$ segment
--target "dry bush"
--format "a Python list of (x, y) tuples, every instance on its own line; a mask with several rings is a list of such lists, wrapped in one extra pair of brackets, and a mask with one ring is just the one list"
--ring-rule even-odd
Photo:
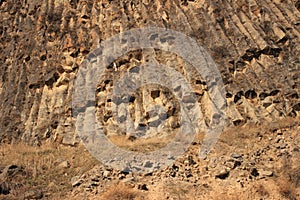
[[(10, 177), (5, 181), (11, 183), (10, 191), (8, 195), (5, 195), (5, 198), (10, 198), (10, 199), (22, 197), (28, 191), (41, 191), (46, 194), (51, 194), (51, 196), (61, 195), (65, 195), (66, 191), (70, 191), (72, 188), (70, 180), (74, 176), (83, 173), (82, 169), (86, 171), (93, 167), (89, 163), (95, 164), (95, 160), (88, 153), (84, 151), (83, 147), (74, 148), (62, 146), (44, 145), (39, 147), (26, 145), (26, 144), (4, 144), (0, 146), (0, 161), (1, 159), (0, 167), (4, 168), (5, 166), (12, 165), (20, 166), (22, 169), (22, 173)], [(58, 166), (63, 161), (68, 161), (71, 168)], [(91, 168), (87, 169), (87, 166)], [(60, 196), (56, 197), (60, 199)]]
[(109, 139), (110, 141), (119, 147), (123, 148), (127, 150), (139, 152), (149, 152), (157, 150), (162, 148), (172, 141), (174, 136), (173, 134), (170, 134), (169, 137), (164, 137), (158, 138), (160, 137), (143, 138), (139, 138), (132, 140), (129, 139), (125, 136), (110, 136)]
[(266, 189), (262, 184), (258, 184), (260, 185), (256, 185), (254, 188), (256, 193), (261, 197), (263, 197), (268, 198), (270, 195), (268, 191)]
[(223, 195), (218, 197), (213, 197), (212, 200), (225, 200), (223, 199), (230, 200), (238, 200), (242, 199), (239, 197), (233, 196), (235, 197), (227, 195)]
[[(217, 200), (225, 200), (223, 199), (230, 200), (249, 200), (247, 199), (256, 200), (267, 200), (271, 199), (275, 200), (279, 199), (276, 193), (272, 194), (272, 190), (273, 184), (271, 180), (271, 182), (267, 182), (268, 185), (264, 185), (266, 184), (266, 182), (262, 180), (258, 182), (254, 182), (247, 186), (247, 190), (245, 190), (239, 186), (231, 188), (226, 188), (225, 184), (224, 186), (215, 188), (213, 192), (211, 192), (211, 197), (208, 199)], [(222, 191), (221, 193), (219, 192)]]
[(102, 200), (128, 200), (141, 199), (141, 195), (131, 187), (127, 185), (124, 183), (119, 182), (110, 186), (106, 192), (99, 198)]
[(246, 199), (248, 198), (244, 198), (246, 197), (240, 194), (227, 194), (221, 193), (223, 194), (214, 194), (210, 197), (206, 199), (217, 200), (235, 200)]
[(300, 152), (298, 151), (294, 151), (290, 158), (285, 159), (283, 162), (283, 166), (281, 170), (282, 175), (292, 184), (297, 188), (299, 188), (300, 186)]
[(283, 164), (279, 171), (280, 176), (278, 178), (278, 186), (280, 194), (287, 199), (292, 200), (300, 199), (299, 198), (299, 194), (297, 194), (297, 191), (299, 191), (300, 185), (300, 152), (298, 151), (293, 151), (293, 153), (289, 157), (285, 157), (282, 162), (283, 162)]
[(295, 200), (299, 199), (297, 197), (296, 189), (294, 185), (289, 181), (286, 179), (284, 178), (278, 181), (278, 188), (279, 192), (281, 195), (283, 197), (289, 200)]

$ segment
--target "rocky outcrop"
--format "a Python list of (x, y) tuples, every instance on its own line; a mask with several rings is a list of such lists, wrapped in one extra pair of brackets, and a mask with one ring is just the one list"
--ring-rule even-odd
[[(297, 121), (293, 127), (288, 127), (280, 129), (274, 127), (270, 130), (266, 127), (256, 130), (251, 127), (243, 127), (238, 129), (234, 128), (222, 135), (213, 152), (204, 160), (198, 158), (198, 151), (200, 143), (194, 142), (186, 153), (182, 157), (166, 168), (146, 174), (119, 171), (102, 165), (98, 165), (80, 176), (73, 177), (71, 182), (73, 187), (72, 195), (76, 197), (79, 195), (85, 196), (98, 192), (95, 196), (100, 196), (109, 189), (104, 188), (109, 183), (113, 183), (119, 181), (124, 183), (135, 189), (147, 191), (142, 195), (154, 199), (175, 199), (179, 196), (183, 196), (187, 199), (215, 199), (210, 196), (222, 196), (230, 194), (236, 198), (245, 199), (251, 198), (256, 199), (264, 198), (275, 199), (285, 199), (285, 191), (290, 191), (290, 195), (295, 199), (299, 199), (299, 175), (296, 174), (299, 172), (299, 133), (300, 127)], [(174, 188), (182, 188), (187, 185), (189, 189), (180, 192), (169, 188), (170, 186)], [(295, 189), (281, 190), (285, 185), (294, 184)], [(265, 191), (262, 193), (254, 186), (261, 183)], [(289, 177), (287, 182), (281, 185), (287, 176)], [(280, 187), (279, 190), (273, 184)], [(158, 198), (154, 198), (157, 193)]]
[[(10, 0), (0, 1), (0, 14), (2, 19), (0, 23), (0, 63), (1, 67), (0, 74), (0, 139), (3, 143), (21, 139), (28, 142), (37, 144), (44, 139), (74, 146), (78, 140), (75, 132), (71, 110), (71, 93), (74, 79), (81, 63), (92, 50), (102, 41), (120, 32), (136, 27), (156, 26), (169, 28), (180, 31), (193, 38), (210, 53), (217, 64), (226, 87), (226, 95), (228, 106), (228, 115), (233, 126), (237, 126), (249, 122), (275, 121), (290, 116), (299, 116), (300, 108), (300, 60), (300, 22), (299, 1), (272, 1), (268, 0), (260, 1), (240, 1), (230, 0), (220, 1), (190, 0), (180, 1), (160, 0), (150, 1), (146, 0), (140, 1), (131, 0), (118, 2), (102, 0), (98, 1), (80, 0), (14, 1)], [(134, 65), (131, 60), (124, 60), (120, 59), (115, 62), (119, 71), (130, 69), (130, 65)], [(109, 87), (113, 86), (114, 78), (109, 78), (102, 81), (102, 88), (99, 92), (108, 92)], [(156, 60), (162, 63), (166, 62), (163, 52), (156, 52)], [(142, 50), (133, 55), (135, 62), (140, 62), (144, 54)], [(204, 87), (204, 83), (196, 79), (194, 86)], [(162, 98), (157, 101), (164, 101), (163, 97), (158, 97), (159, 91), (153, 93), (154, 97)], [(103, 113), (103, 120), (109, 118), (109, 113)], [(111, 73), (108, 68), (107, 74)]]

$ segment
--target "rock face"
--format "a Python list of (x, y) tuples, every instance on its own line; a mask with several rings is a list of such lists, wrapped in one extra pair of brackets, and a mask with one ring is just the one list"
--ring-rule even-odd
[[(228, 115), (232, 125), (236, 126), (249, 122), (275, 121), (290, 116), (299, 116), (300, 106), (299, 96), (300, 92), (300, 22), (299, 1), (272, 1), (268, 0), (260, 1), (245, 1), (229, 0), (225, 1), (187, 0), (181, 1), (159, 0), (151, 1), (147, 0), (139, 1), (134, 0), (117, 2), (102, 0), (97, 1), (81, 0), (17, 1), (5, 0), (0, 2), (0, 14), (2, 19), (0, 23), (0, 87), (0, 142), (9, 142), (22, 139), (27, 142), (39, 144), (41, 140), (45, 139), (65, 144), (74, 145), (78, 140), (74, 127), (71, 109), (71, 93), (74, 79), (81, 63), (92, 50), (102, 41), (120, 32), (136, 27), (156, 26), (165, 27), (182, 32), (193, 38), (208, 51), (216, 62), (225, 84), (228, 107)], [(121, 58), (115, 62), (118, 71), (126, 70), (142, 61), (144, 51), (138, 51), (128, 60)], [(153, 87), (149, 95), (159, 102), (164, 101), (164, 91), (160, 91)], [(113, 85), (114, 79), (109, 77), (101, 82), (103, 88), (99, 92), (107, 93)], [(192, 85), (201, 89), (200, 101), (205, 97), (204, 83), (196, 80)], [(167, 62), (163, 52), (156, 51), (156, 60), (162, 63)], [(176, 127), (177, 115), (175, 105), (169, 105), (175, 122), (169, 121)], [(104, 121), (109, 119), (109, 113), (102, 113), (100, 108), (100, 115)], [(155, 127), (155, 115), (149, 119)], [(107, 75), (111, 74), (108, 68)], [(141, 101), (147, 101), (146, 97)]]

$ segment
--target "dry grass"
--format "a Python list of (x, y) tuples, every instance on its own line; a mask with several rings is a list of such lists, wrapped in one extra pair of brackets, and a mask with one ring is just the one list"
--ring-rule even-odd
[(134, 200), (143, 199), (141, 193), (137, 191), (133, 188), (131, 186), (127, 185), (124, 183), (119, 182), (110, 186), (106, 192), (98, 199), (103, 200)]
[(264, 185), (260, 184), (259, 184), (254, 187), (254, 188), (256, 192), (260, 197), (264, 197), (264, 198), (268, 199), (270, 195), (269, 191), (266, 189)]
[(300, 193), (299, 194), (300, 184), (300, 173), (299, 152), (294, 152), (294, 155), (291, 156), (298, 158), (294, 160), (294, 161), (290, 158), (285, 159), (281, 169), (279, 169), (280, 176), (278, 178), (278, 190), (282, 197), (289, 200), (295, 200), (299, 199)]
[[(214, 150), (219, 154), (225, 154), (230, 151), (242, 151), (246, 149), (250, 146), (257, 145), (259, 144), (253, 143), (253, 139), (256, 138), (261, 137), (265, 138), (273, 134), (275, 130), (287, 128), (288, 129), (297, 125), (300, 125), (300, 117), (296, 118), (289, 118), (283, 119), (273, 123), (266, 122), (262, 124), (246, 124), (240, 127), (236, 127), (226, 128), (221, 134), (217, 144), (215, 145)], [(202, 142), (203, 137), (199, 137)]]
[[(71, 183), (70, 181), (72, 177), (90, 169), (96, 162), (84, 149), (83, 147), (74, 148), (62, 146), (45, 145), (40, 147), (35, 147), (22, 144), (15, 144), (11, 145), (1, 145), (0, 150), (0, 156), (1, 162), (0, 167), (3, 168), (9, 165), (16, 165), (22, 167), (22, 173), (13, 177), (9, 177), (5, 181), (12, 186), (16, 185), (19, 187), (11, 187), (10, 195), (2, 196), (10, 199), (22, 197), (28, 191), (41, 191), (46, 196), (58, 198), (64, 196), (66, 192), (71, 190)], [(70, 165), (70, 167), (63, 167), (58, 165), (64, 161), (67, 161)]]
[[(40, 147), (35, 147), (22, 144), (2, 144), (0, 147), (0, 173), (4, 167), (13, 164), (22, 167), (22, 173), (16, 175), (4, 181), (0, 181), (0, 188), (10, 187), (11, 191), (8, 195), (0, 195), (0, 199), (21, 199), (27, 191), (42, 191), (44, 195), (50, 199), (59, 199), (66, 198), (68, 192), (72, 190), (71, 183), (71, 178), (75, 176), (80, 175), (91, 169), (98, 163), (81, 144), (77, 148), (58, 145), (45, 144)], [(124, 183), (111, 184), (104, 193), (93, 196), (94, 199), (143, 199), (143, 195), (149, 196), (152, 195), (150, 199), (154, 199), (153, 195), (158, 197), (155, 199), (162, 199), (163, 194), (168, 191), (175, 199), (278, 199), (285, 199), (290, 200), (299, 199), (300, 191), (300, 154), (299, 150), (294, 150), (288, 159), (281, 166), (276, 166), (274, 177), (262, 180), (257, 180), (248, 184), (249, 191), (245, 191), (238, 185), (231, 184), (229, 192), (226, 192), (227, 185), (217, 185), (220, 183), (214, 182), (210, 183), (211, 187), (206, 189), (189, 187), (183, 185), (179, 185), (178, 180), (167, 191), (165, 187), (160, 191), (156, 192), (151, 191), (143, 192)], [(231, 152), (247, 153), (250, 147), (244, 145), (253, 144), (253, 148), (260, 144), (253, 143), (253, 138), (257, 138), (258, 133), (262, 135), (265, 139), (277, 129), (285, 127), (288, 128), (300, 121), (288, 119), (268, 126), (256, 126), (246, 125), (242, 127), (227, 130), (223, 133), (214, 149), (215, 157), (228, 153), (229, 156)], [(174, 138), (155, 138), (131, 140), (125, 137), (115, 137), (110, 139), (117, 145), (134, 151), (152, 151), (161, 147), (169, 143)], [(69, 161), (70, 167), (65, 168), (58, 165), (63, 161)], [(198, 152), (198, 145), (192, 145), (190, 151)], [(202, 141), (203, 134), (196, 135), (195, 141)]]
[(291, 182), (284, 178), (280, 179), (282, 180), (278, 180), (278, 188), (279, 192), (283, 198), (290, 200), (295, 200), (299, 199), (297, 197), (296, 189), (297, 190), (295, 186)]
[(132, 140), (131, 139), (126, 137), (127, 136), (110, 136), (109, 139), (111, 142), (118, 146), (127, 150), (141, 152), (149, 152), (157, 150), (162, 148), (168, 144), (173, 140), (174, 136), (172, 135), (168, 137), (160, 137), (162, 138), (157, 137), (153, 137), (145, 139), (144, 138), (140, 138)]

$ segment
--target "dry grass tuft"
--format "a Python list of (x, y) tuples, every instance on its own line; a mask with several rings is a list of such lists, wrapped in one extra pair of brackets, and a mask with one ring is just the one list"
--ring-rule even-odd
[(118, 183), (111, 185), (105, 193), (101, 196), (100, 200), (127, 200), (142, 199), (140, 193), (124, 183), (118, 182)]
[[(11, 145), (7, 144), (0, 145), (0, 168), (5, 169), (3, 168), (9, 165), (15, 165), (21, 168), (21, 173), (5, 178), (6, 185), (2, 185), (4, 189), (8, 188), (9, 190), (8, 194), (0, 196), (0, 198), (6, 198), (10, 199), (19, 198), (23, 198), (25, 193), (36, 191), (42, 192), (44, 196), (60, 198), (60, 195), (64, 195), (72, 189), (70, 178), (84, 172), (82, 170), (88, 171), (91, 167), (87, 170), (85, 166), (90, 166), (89, 163), (95, 164), (96, 161), (85, 151), (83, 147), (74, 148), (70, 147), (61, 146), (45, 145), (38, 147), (31, 146), (23, 144), (15, 144)], [(58, 165), (64, 161), (67, 161), (71, 167), (65, 167)]]
[(281, 195), (283, 197), (289, 200), (295, 200), (299, 199), (297, 197), (296, 188), (291, 182), (284, 178), (278, 181), (278, 188), (279, 192)]
[(268, 199), (270, 195), (266, 188), (261, 184), (255, 186), (255, 191), (260, 197), (264, 197), (264, 198)]
[(149, 152), (157, 150), (162, 148), (168, 144), (173, 140), (174, 135), (170, 135), (169, 137), (160, 137), (162, 138), (157, 137), (153, 137), (145, 139), (144, 138), (140, 138), (132, 140), (129, 139), (125, 136), (110, 136), (109, 139), (111, 142), (121, 148), (132, 151), (141, 152)]

